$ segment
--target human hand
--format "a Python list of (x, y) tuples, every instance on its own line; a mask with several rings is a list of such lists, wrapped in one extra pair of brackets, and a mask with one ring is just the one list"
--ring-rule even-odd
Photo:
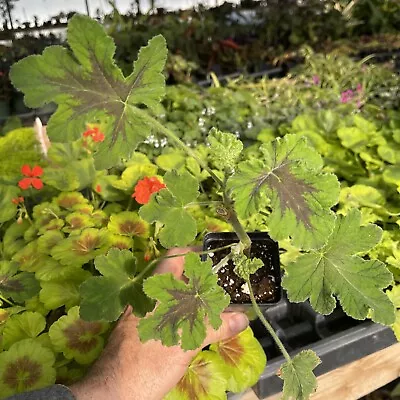
[[(132, 314), (132, 309), (128, 308), (112, 333), (102, 355), (95, 363), (86, 378), (70, 387), (77, 400), (161, 400), (181, 379), (194, 356), (202, 349), (183, 351), (179, 346), (165, 347), (159, 341), (151, 340), (145, 343), (140, 341), (137, 329), (139, 319)], [(243, 313), (229, 313), (221, 314), (222, 324), (218, 331), (208, 326), (206, 338), (202, 347), (218, 341), (225, 340), (243, 331), (248, 325), (248, 319)], [(176, 257), (163, 260), (158, 266), (155, 273), (164, 273), (171, 272), (178, 278), (182, 279), (184, 263), (184, 257)], [(187, 249), (175, 249), (170, 251), (168, 255), (181, 254), (190, 251)]]

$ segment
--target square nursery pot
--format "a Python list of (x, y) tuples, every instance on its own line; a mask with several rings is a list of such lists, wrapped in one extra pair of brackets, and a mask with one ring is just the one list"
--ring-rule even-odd
[[(264, 262), (264, 266), (249, 277), (251, 281), (256, 300), (261, 309), (265, 310), (280, 301), (282, 295), (281, 284), (281, 278), (278, 243), (272, 240), (267, 233), (259, 232), (247, 233), (252, 241), (252, 246), (250, 252), (251, 257), (256, 257), (260, 259)], [(244, 280), (237, 276), (234, 272), (234, 266), (231, 260), (225, 267), (222, 267), (218, 273), (218, 284), (225, 289), (231, 297), (231, 303), (228, 310), (233, 311), (241, 311), (247, 313), (250, 319), (254, 317), (253, 310), (247, 286)], [(213, 249), (220, 248), (239, 241), (236, 233), (228, 232), (210, 233), (205, 236), (203, 247), (204, 251), (211, 250), (208, 254), (212, 261), (214, 266), (230, 252), (230, 248), (213, 253)], [(203, 255), (203, 260), (207, 260), (207, 255)]]

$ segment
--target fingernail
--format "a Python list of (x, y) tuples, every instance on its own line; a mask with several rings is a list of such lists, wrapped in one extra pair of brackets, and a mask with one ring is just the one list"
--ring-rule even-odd
[(239, 313), (232, 315), (229, 320), (229, 326), (232, 332), (232, 333), (236, 334), (241, 332), (246, 329), (249, 323), (249, 321), (245, 314)]

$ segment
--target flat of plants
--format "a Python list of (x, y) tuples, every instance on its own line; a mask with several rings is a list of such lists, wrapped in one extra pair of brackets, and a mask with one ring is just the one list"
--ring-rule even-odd
[[(8, 75), (14, 88), (20, 92), (26, 106), (34, 111), (50, 105), (55, 108), (45, 126), (37, 119), (34, 128), (16, 116), (3, 123), (0, 149), (0, 398), (58, 383), (69, 385), (83, 377), (102, 351), (112, 330), (128, 305), (139, 318), (138, 329), (141, 341), (158, 340), (165, 345), (191, 350), (202, 346), (208, 324), (218, 330), (222, 311), (241, 308), (259, 319), (237, 337), (211, 345), (197, 354), (184, 377), (164, 399), (191, 399), (191, 393), (198, 393), (198, 399), (226, 399), (229, 392), (239, 393), (256, 384), (261, 397), (267, 394), (260, 379), (281, 354), (272, 383), (282, 391), (284, 399), (308, 399), (317, 388), (316, 369), (330, 364), (329, 353), (312, 349), (316, 342), (336, 336), (335, 323), (355, 332), (360, 324), (368, 324), (387, 346), (400, 338), (400, 121), (399, 100), (400, 82), (395, 60), (389, 59), (383, 64), (375, 64), (372, 55), (358, 60), (336, 51), (325, 54), (304, 47), (301, 51), (302, 62), (280, 79), (238, 77), (222, 83), (214, 73), (209, 89), (190, 83), (166, 86), (167, 39), (156, 34), (140, 50), (129, 72), (118, 64), (118, 45), (99, 22), (78, 14), (68, 20), (67, 46), (47, 46), (41, 54), (30, 55), (13, 64)], [(189, 247), (193, 250), (184, 255), (184, 281), (169, 274), (152, 275), (159, 261), (184, 254), (171, 254), (168, 250)]]

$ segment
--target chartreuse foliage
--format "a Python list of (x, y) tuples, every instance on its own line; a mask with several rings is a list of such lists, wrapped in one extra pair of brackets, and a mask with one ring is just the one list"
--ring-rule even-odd
[(223, 400), (227, 398), (226, 394), (227, 386), (226, 372), (221, 358), (215, 353), (211, 351), (204, 351), (199, 353), (192, 361), (185, 374), (175, 387), (164, 397), (164, 400), (206, 400), (210, 399), (219, 400)]
[(379, 260), (365, 260), (358, 255), (366, 253), (380, 241), (381, 235), (381, 229), (374, 225), (360, 226), (360, 214), (357, 210), (353, 210), (344, 217), (338, 217), (334, 230), (327, 243), (323, 248), (317, 251), (312, 251), (299, 257), (294, 263), (287, 266), (283, 284), (291, 301), (300, 302), (309, 299), (314, 309), (323, 314), (330, 314), (336, 306), (335, 294), (345, 312), (350, 316), (356, 319), (365, 319), (368, 315), (375, 321), (387, 325), (394, 323), (394, 312), (393, 305), (382, 289), (391, 284), (393, 278), (391, 274)]
[(88, 121), (92, 121), (109, 117), (104, 141), (100, 144), (95, 155), (96, 165), (101, 168), (113, 166), (123, 157), (128, 158), (140, 142), (144, 140), (151, 131), (151, 127), (143, 115), (140, 104), (155, 112), (165, 91), (165, 80), (162, 72), (165, 64), (167, 53), (165, 39), (161, 36), (154, 37), (140, 52), (132, 73), (126, 78), (114, 62), (115, 45), (112, 39), (108, 37), (101, 25), (87, 17), (77, 15), (69, 21), (67, 38), (71, 51), (59, 46), (48, 47), (42, 54), (28, 57), (15, 64), (11, 71), (12, 83), (25, 94), (25, 102), (29, 107), (36, 108), (51, 102), (58, 104), (58, 109), (48, 123), (48, 135), (52, 141), (59, 142), (78, 139), (82, 134)]
[(194, 349), (202, 345), (206, 335), (205, 317), (214, 329), (218, 329), (222, 322), (219, 314), (229, 305), (229, 298), (217, 284), (217, 276), (211, 271), (211, 261), (201, 262), (197, 254), (191, 253), (185, 256), (185, 275), (189, 283), (176, 279), (171, 273), (153, 276), (147, 279), (143, 286), (145, 293), (150, 297), (160, 301), (154, 313), (141, 320), (138, 326), (139, 333), (141, 340), (148, 340), (153, 338), (161, 340), (164, 345), (171, 346), (180, 343), (181, 347), (186, 350)]
[(88, 364), (92, 362), (98, 357), (102, 350), (104, 345), (104, 340), (101, 335), (107, 330), (108, 324), (102, 321), (88, 321), (82, 320), (79, 316), (79, 307), (76, 306), (71, 308), (66, 315), (58, 319), (51, 327), (49, 331), (50, 340), (56, 351), (62, 352), (67, 359), (73, 359), (80, 364)]
[(53, 352), (49, 349), (43, 346), (33, 339), (25, 339), (17, 342), (12, 345), (9, 350), (0, 353), (0, 364), (2, 367), (0, 371), (0, 390), (1, 396), (5, 398), (13, 394), (42, 388), (54, 383), (56, 374), (54, 367), (55, 358)]
[(210, 350), (216, 352), (222, 360), (227, 379), (227, 390), (236, 393), (243, 391), (256, 383), (266, 364), (266, 356), (259, 342), (255, 339), (251, 328), (247, 329), (234, 337), (211, 345)]
[[(164, 92), (165, 40), (159, 35), (140, 51), (132, 73), (125, 77), (113, 61), (115, 46), (98, 23), (82, 16), (73, 16), (68, 28), (69, 49), (57, 46), (46, 49), (42, 55), (27, 57), (12, 68), (12, 81), (24, 93), (26, 104), (36, 108), (50, 102), (58, 103), (47, 129), (52, 142), (46, 157), (32, 160), (43, 168), (43, 190), (22, 190), (17, 185), (22, 165), (0, 181), (0, 333), (3, 338), (0, 356), (0, 392), (2, 396), (53, 384), (58, 379), (79, 379), (85, 367), (98, 357), (111, 326), (105, 321), (116, 321), (128, 304), (140, 318), (149, 314), (138, 323), (141, 340), (157, 339), (167, 346), (180, 344), (186, 350), (201, 346), (206, 335), (206, 321), (215, 329), (221, 324), (220, 314), (229, 303), (229, 298), (218, 284), (210, 262), (201, 262), (197, 254), (186, 254), (183, 281), (171, 274), (149, 276), (168, 248), (196, 244), (207, 231), (236, 230), (242, 242), (232, 254), (236, 274), (247, 280), (263, 264), (247, 257), (245, 230), (265, 230), (286, 249), (284, 282), (291, 300), (309, 300), (318, 312), (329, 313), (335, 308), (337, 298), (345, 311), (357, 320), (371, 317), (375, 322), (392, 325), (396, 332), (400, 319), (384, 289), (400, 279), (399, 188), (400, 162), (396, 151), (400, 148), (400, 123), (395, 117), (386, 127), (358, 115), (342, 118), (331, 111), (299, 116), (293, 122), (279, 128), (284, 137), (275, 139), (276, 132), (256, 120), (261, 108), (239, 114), (243, 121), (232, 130), (239, 132), (249, 113), (254, 115), (247, 121), (259, 124), (253, 128), (252, 137), (259, 133), (260, 142), (245, 147), (236, 135), (212, 129), (208, 142), (186, 151), (170, 128), (186, 129), (187, 125), (200, 125), (200, 117), (194, 114), (198, 105), (181, 89), (191, 110), (175, 114), (166, 127), (153, 117)], [(199, 399), (226, 397), (225, 390), (240, 391), (255, 382), (265, 365), (265, 355), (249, 329), (237, 337), (212, 346), (196, 357), (185, 376), (167, 398)], [(305, 351), (292, 358), (284, 352), (286, 363), (281, 368), (285, 398), (307, 399), (317, 386), (313, 371), (320, 361), (313, 352)], [(151, 199), (143, 206), (132, 195), (140, 185)], [(149, 177), (167, 186), (157, 191), (146, 186)], [(379, 245), (380, 229), (368, 223), (377, 222), (386, 230)], [(397, 309), (397, 286), (389, 294)], [(146, 139), (144, 155), (134, 150)], [(254, 94), (246, 92), (244, 98), (253, 104)], [(166, 144), (180, 144), (180, 149), (162, 148)], [(98, 138), (86, 134), (95, 126)], [(344, 181), (340, 190), (334, 171)], [(188, 126), (189, 137), (197, 130)], [(166, 134), (168, 143), (157, 134)], [(267, 320), (263, 322), (273, 336)], [(331, 208), (337, 204), (337, 216)], [(230, 118), (220, 125), (223, 130)], [(389, 263), (390, 272), (381, 261)]]

